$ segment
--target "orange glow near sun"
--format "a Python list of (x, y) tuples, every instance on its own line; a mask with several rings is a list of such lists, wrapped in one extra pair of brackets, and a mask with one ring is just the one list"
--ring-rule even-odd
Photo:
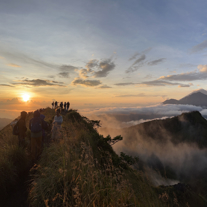
[(30, 97), (29, 95), (25, 93), (25, 94), (22, 95), (22, 100), (25, 102), (29, 101)]

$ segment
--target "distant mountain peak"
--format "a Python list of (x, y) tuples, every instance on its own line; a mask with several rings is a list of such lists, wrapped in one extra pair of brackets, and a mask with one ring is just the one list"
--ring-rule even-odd
[(202, 89), (195, 90), (191, 93), (189, 95), (193, 94), (194, 93), (200, 92), (206, 95), (207, 95), (207, 91), (201, 88)]
[(179, 100), (173, 99), (169, 99), (163, 102), (163, 104), (185, 104), (190, 105), (203, 106), (207, 106), (207, 91), (203, 89), (199, 89), (199, 90), (194, 91), (188, 95), (184, 97)]

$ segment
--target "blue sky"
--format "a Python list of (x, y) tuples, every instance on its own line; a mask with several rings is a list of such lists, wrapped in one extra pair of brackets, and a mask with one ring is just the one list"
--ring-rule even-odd
[(21, 97), (22, 93), (29, 93), (33, 101), (45, 101), (49, 103), (54, 99), (60, 101), (67, 95), (75, 105), (82, 108), (87, 104), (93, 104), (97, 106), (126, 106), (147, 105), (159, 103), (168, 98), (181, 98), (194, 90), (201, 88), (206, 89), (207, 69), (206, 59), (207, 55), (207, 35), (206, 10), (207, 2), (202, 0), (197, 1), (185, 0), (148, 0), (144, 1), (132, 0), (108, 0), (104, 1), (86, 0), (75, 1), (67, 0), (54, 1), (50, 0), (34, 1), (18, 0), (20, 1), (9, 0), (0, 2), (0, 82), (1, 102)]

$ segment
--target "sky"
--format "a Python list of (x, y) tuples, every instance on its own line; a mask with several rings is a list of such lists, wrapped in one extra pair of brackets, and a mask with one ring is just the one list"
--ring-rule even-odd
[[(52, 101), (70, 101), (71, 107), (82, 111), (108, 108), (125, 107), (144, 107), (158, 104), (169, 98), (179, 99), (200, 88), (207, 89), (207, 61), (207, 15), (206, 10), (207, 2), (203, 0), (194, 1), (190, 0), (104, 0), (61, 0), (57, 1), (53, 0), (0, 0), (0, 117), (15, 118), (23, 109), (28, 111), (50, 106)], [(31, 97), (27, 103), (22, 100), (23, 94), (27, 94)]]

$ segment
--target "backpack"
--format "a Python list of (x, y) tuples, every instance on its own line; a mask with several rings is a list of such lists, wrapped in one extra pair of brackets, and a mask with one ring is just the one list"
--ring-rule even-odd
[(36, 133), (43, 131), (42, 130), (42, 119), (40, 117), (36, 117), (32, 119), (31, 122), (31, 132)]
[(17, 121), (17, 122), (13, 128), (13, 135), (19, 135), (19, 121)]

